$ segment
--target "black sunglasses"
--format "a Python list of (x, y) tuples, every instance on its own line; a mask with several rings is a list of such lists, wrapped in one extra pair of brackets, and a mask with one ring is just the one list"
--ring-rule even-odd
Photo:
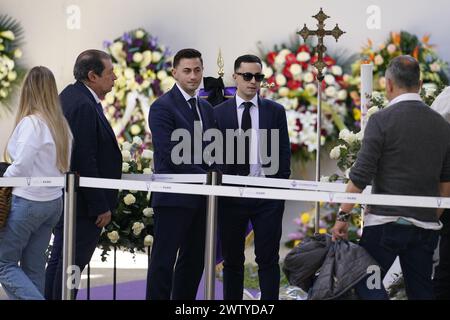
[(249, 72), (241, 73), (236, 72), (237, 75), (241, 75), (245, 81), (251, 81), (254, 76), (255, 80), (255, 81), (260, 82), (264, 79), (264, 74), (260, 74), (260, 73), (253, 74)]

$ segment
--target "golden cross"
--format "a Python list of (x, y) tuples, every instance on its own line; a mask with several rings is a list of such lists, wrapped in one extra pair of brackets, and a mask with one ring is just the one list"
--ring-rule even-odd
[(305, 23), (303, 29), (297, 32), (305, 41), (310, 36), (314, 36), (314, 35), (318, 37), (318, 44), (316, 48), (318, 55), (318, 60), (314, 64), (318, 71), (317, 79), (321, 81), (324, 77), (321, 71), (327, 66), (323, 61), (323, 55), (327, 49), (323, 42), (324, 37), (330, 35), (334, 37), (337, 43), (339, 37), (346, 32), (340, 29), (337, 23), (333, 30), (325, 30), (325, 25), (324, 21), (330, 17), (323, 12), (322, 7), (317, 15), (311, 17), (318, 19), (317, 30), (309, 30)]

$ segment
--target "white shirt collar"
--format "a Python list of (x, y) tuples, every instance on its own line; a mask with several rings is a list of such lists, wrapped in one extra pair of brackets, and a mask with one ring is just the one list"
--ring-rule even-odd
[[(241, 108), (240, 107), (244, 108), (245, 107), (241, 105), (245, 102), (247, 102), (248, 101), (243, 99), (236, 93), (236, 102), (237, 108)], [(258, 96), (256, 95), (249, 101), (252, 102), (254, 106), (258, 107)]]
[(100, 103), (101, 103), (101, 101), (97, 95), (89, 86), (84, 83), (83, 83), (91, 93), (93, 96), (97, 104)]
[(176, 84), (178, 88), (182, 94), (185, 100), (187, 101), (191, 99), (191, 98), (195, 98), (198, 99), (197, 95), (197, 91), (196, 94), (193, 96), (192, 96), (185, 92), (177, 82), (176, 83)]
[(423, 101), (418, 93), (406, 93), (398, 96), (389, 102), (388, 106), (390, 106), (397, 103), (405, 101)]

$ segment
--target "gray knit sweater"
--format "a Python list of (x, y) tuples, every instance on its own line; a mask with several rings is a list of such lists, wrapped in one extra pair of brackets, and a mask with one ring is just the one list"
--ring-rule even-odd
[[(350, 179), (358, 188), (363, 189), (372, 182), (372, 193), (379, 194), (430, 196), (439, 196), (439, 182), (450, 182), (450, 126), (441, 115), (434, 111), (421, 101), (403, 101), (390, 106), (372, 115), (365, 130), (361, 149), (358, 154), (357, 159), (350, 172)], [(389, 206), (368, 206), (368, 212), (379, 215), (411, 217), (421, 221), (438, 221), (435, 208), (420, 208)]]

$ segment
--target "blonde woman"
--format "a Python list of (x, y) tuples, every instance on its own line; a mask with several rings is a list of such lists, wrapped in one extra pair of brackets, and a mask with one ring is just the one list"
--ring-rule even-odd
[[(51, 177), (62, 176), (69, 168), (72, 135), (70, 129), (61, 109), (55, 79), (52, 73), (48, 68), (40, 66), (30, 70), (24, 81), (14, 130), (9, 139), (5, 153), (12, 163), (5, 172), (4, 177)], [(44, 290), (46, 257), (45, 252), (48, 246), (52, 230), (58, 221), (62, 211), (62, 189), (58, 187), (15, 187), (13, 191), (11, 210), (6, 226), (0, 232), (0, 282), (8, 296), (12, 299), (30, 299), (39, 300), (44, 299)]]

